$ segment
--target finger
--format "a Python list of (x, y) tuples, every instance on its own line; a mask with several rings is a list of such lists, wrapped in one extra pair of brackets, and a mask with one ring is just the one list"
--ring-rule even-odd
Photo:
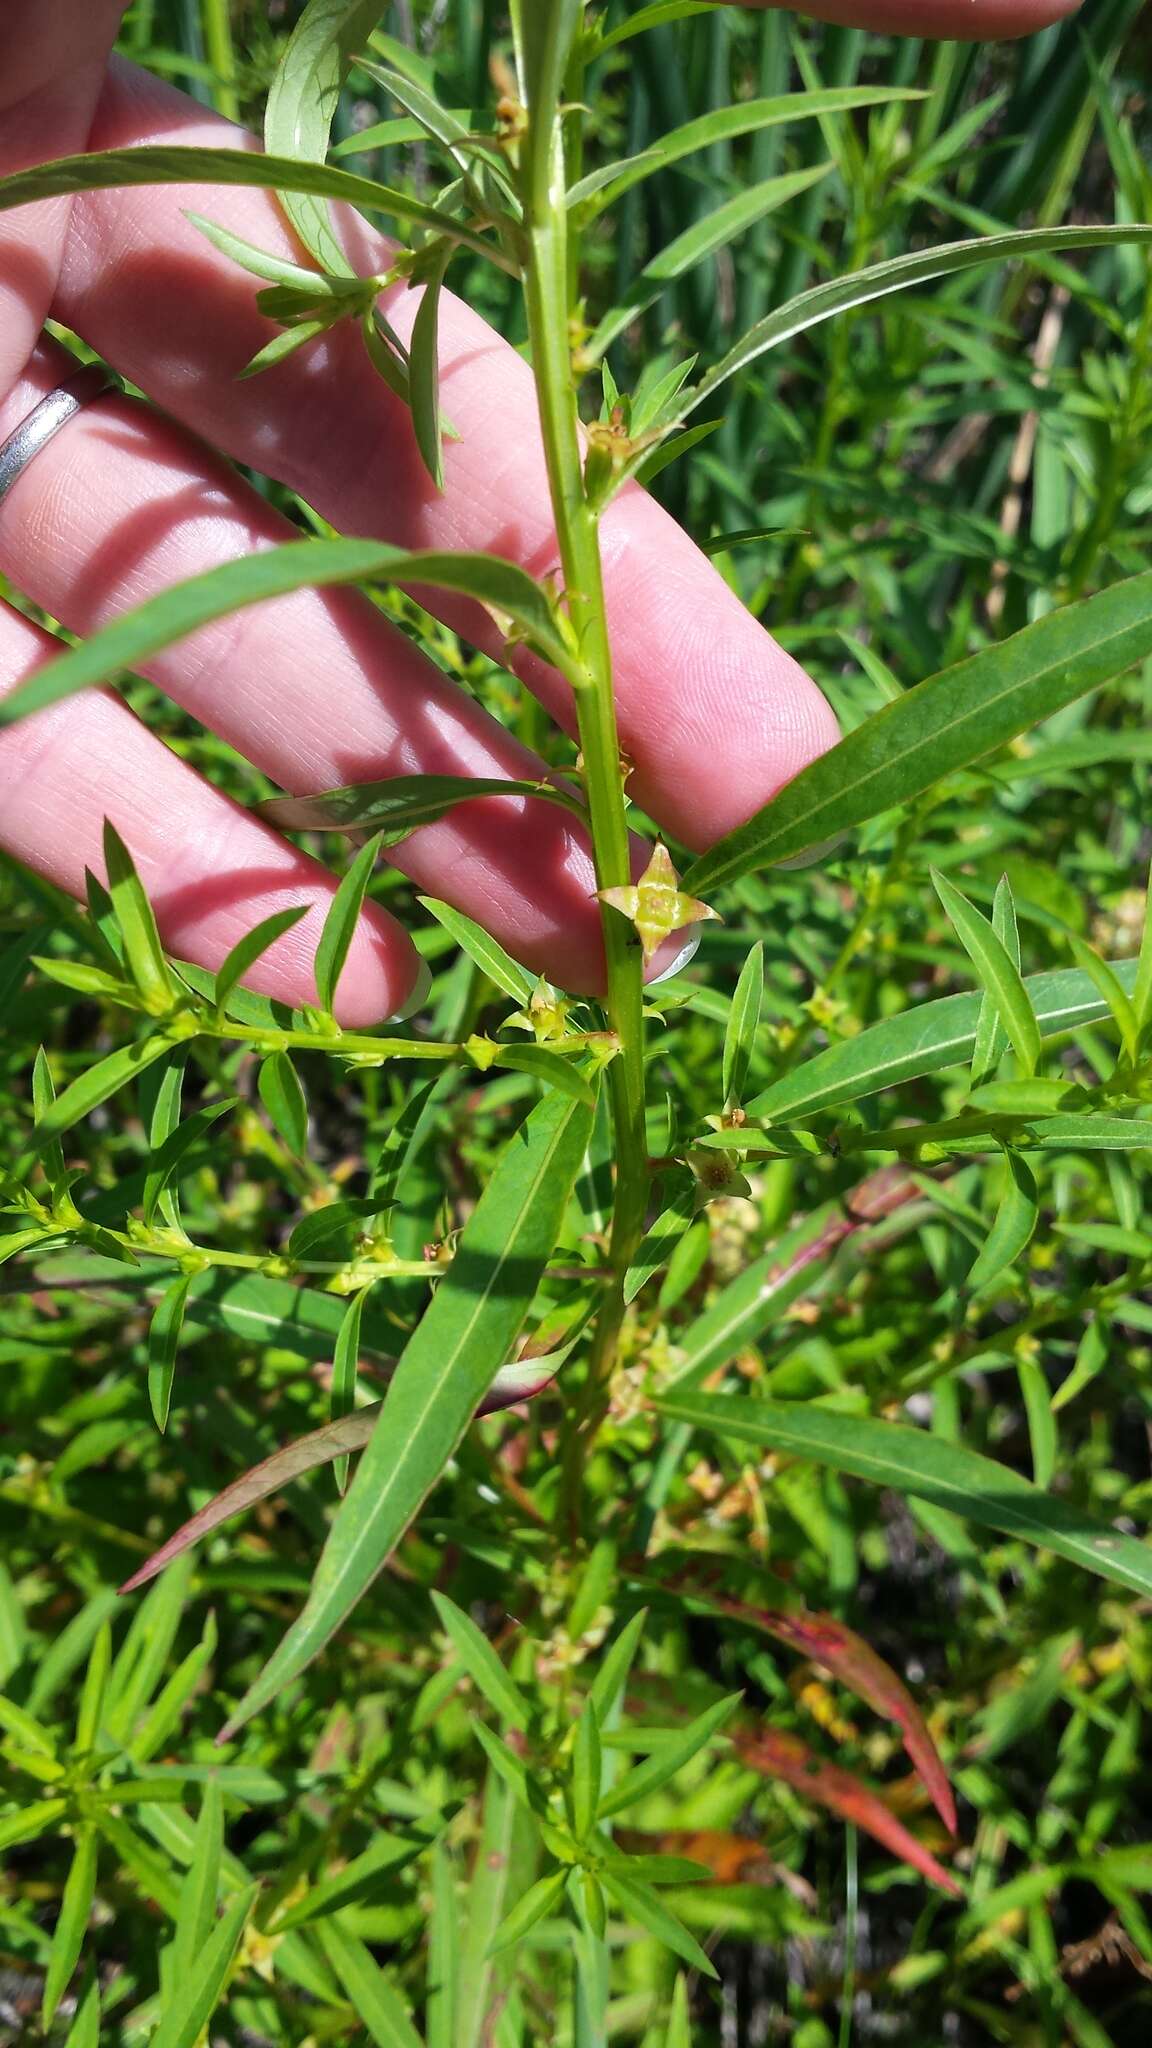
[[(808, 0), (796, 11), (821, 21), (880, 32), (941, 39), (982, 40), (1024, 36), (1051, 25), (1077, 12), (1082, 0)], [(745, 6), (778, 9), (786, 0), (736, 0)]]
[[(146, 663), (146, 671), (167, 693), (283, 786), (297, 792), (409, 773), (539, 778), (545, 767), (444, 676), (358, 592), (304, 590), (219, 621)], [(292, 537), (294, 531), (255, 491), (182, 430), (131, 400), (106, 398), (78, 413), (23, 472), (0, 508), (0, 565), (22, 590), (73, 630), (85, 634), (172, 582)], [(419, 884), (485, 924), (519, 959), (570, 989), (596, 991), (602, 983), (602, 946), (591, 853), (571, 819), (554, 806), (513, 795), (480, 799), (410, 837), (394, 857)], [(64, 354), (47, 344), (0, 410), (2, 436), (65, 374)], [(7, 785), (0, 767), (0, 816)]]
[[(407, 544), (477, 548), (512, 556), (539, 573), (555, 562), (556, 546), (531, 376), (521, 358), (459, 300), (447, 299), (441, 315), (443, 404), (460, 436), (446, 448), (447, 489), (438, 496), (420, 465), (407, 415), (374, 375), (356, 333), (340, 329), (251, 384), (236, 385), (236, 374), (271, 333), (254, 308), (254, 282), (211, 249), (183, 217), (194, 206), (258, 245), (294, 253), (279, 211), (269, 195), (232, 189), (182, 187), (88, 195), (75, 203), (56, 312), (158, 400), (230, 454), (288, 483), (342, 529)], [(637, 767), (633, 793), (675, 834), (697, 848), (742, 821), (836, 737), (831, 712), (805, 673), (766, 634), (676, 524), (635, 487), (614, 502), (603, 525), (606, 576), (622, 745)], [(163, 85), (116, 66), (92, 136), (94, 148), (162, 140), (208, 143), (236, 135)], [(570, 694), (554, 675), (535, 669), (532, 685), (571, 726)], [(418, 296), (397, 291), (389, 310), (399, 326), (411, 327)], [(381, 243), (357, 228), (360, 261), (382, 263)], [(471, 615), (468, 630), (480, 640), (492, 637)]]
[[(312, 959), (324, 916), (337, 884), (331, 875), (207, 784), (156, 738), (116, 698), (94, 691), (0, 732), (0, 845), (27, 866), (73, 894), (84, 896), (86, 867), (103, 877), (102, 827), (109, 816), (129, 847), (155, 909), (163, 939), (174, 954), (213, 971), (238, 940), (273, 911), (311, 903), (308, 915), (273, 945), (245, 978), (256, 990), (295, 1006), (317, 1001)], [(348, 1029), (376, 1024), (409, 1000), (421, 966), (407, 934), (379, 908), (369, 905), (357, 929), (338, 988), (337, 1016)], [(58, 651), (59, 643), (8, 605), (0, 605), (0, 696), (13, 688)]]

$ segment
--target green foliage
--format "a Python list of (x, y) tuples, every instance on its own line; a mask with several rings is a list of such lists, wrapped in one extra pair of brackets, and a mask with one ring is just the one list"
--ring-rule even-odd
[[(82, 155), (0, 179), (0, 210), (83, 190), (196, 183), (199, 228), (279, 328), (253, 372), (347, 323), (412, 419), (414, 450), (438, 489), (454, 432), (437, 362), (445, 277), (533, 360), (557, 518), (560, 572), (331, 534), (287, 489), (268, 487), (302, 537), (188, 580), (113, 620), (4, 698), (3, 724), (134, 668), (199, 627), (296, 589), (355, 583), (538, 753), (548, 779), (408, 775), (260, 804), (345, 868), (314, 950), (317, 1006), (293, 1012), (247, 985), (303, 906), (265, 918), (213, 973), (166, 955), (124, 819), (110, 821), (84, 913), (12, 862), (0, 876), (0, 1530), (0, 2043), (380, 2042), (385, 2048), (706, 2047), (740, 2039), (1053, 2042), (1127, 2048), (1148, 2032), (1152, 1810), (1144, 1764), (1150, 1675), (1152, 922), (1147, 887), (1152, 672), (1149, 87), (1134, 0), (1106, 0), (1040, 40), (994, 51), (920, 45), (681, 1), (410, 7), (323, 0), (288, 12), (136, 0), (123, 48), (264, 130), (270, 153), (156, 147)], [(750, 607), (825, 685), (846, 736), (763, 809), (664, 883), (717, 901), (694, 964), (643, 997), (632, 927), (610, 904), (635, 891), (616, 729), (599, 576), (598, 515), (634, 475), (651, 481)], [(603, 1002), (552, 987), (465, 914), (379, 863), (414, 831), (494, 796), (561, 807), (594, 838), (609, 972)], [(369, 897), (414, 930), (432, 985), (416, 1021), (351, 1032), (334, 1014), (356, 921)], [(279, 191), (300, 247), (286, 262), (212, 220), (212, 192), (233, 185)], [(231, 795), (262, 798), (235, 755), (147, 697), (145, 715)], [(516, 677), (527, 656), (561, 671), (579, 744), (544, 732)], [(333, 200), (405, 235), (368, 277), (349, 261)], [(436, 591), (485, 609), (503, 668), (424, 611)], [(398, 283), (424, 287), (407, 348), (382, 311)]]

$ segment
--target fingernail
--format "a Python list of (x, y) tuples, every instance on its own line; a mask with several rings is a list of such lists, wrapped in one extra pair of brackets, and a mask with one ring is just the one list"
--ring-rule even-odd
[(416, 980), (408, 997), (402, 1005), (390, 1012), (388, 1021), (397, 1022), (406, 1020), (422, 1008), (426, 1000), (432, 984), (432, 973), (427, 961), (421, 959)]
[(688, 938), (669, 964), (647, 983), (647, 987), (655, 987), (673, 977), (687, 967), (694, 958), (699, 948), (701, 933), (695, 931)]

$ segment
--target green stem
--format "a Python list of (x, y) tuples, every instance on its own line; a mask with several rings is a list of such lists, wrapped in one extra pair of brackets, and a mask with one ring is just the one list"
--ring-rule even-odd
[[(529, 334), (551, 498), (568, 605), (584, 674), (574, 698), (590, 816), (597, 884), (601, 890), (631, 883), (630, 856), (596, 515), (586, 496), (570, 335), (572, 259), (565, 194), (565, 153), (559, 109), (538, 112), (552, 123), (551, 145), (545, 152), (537, 135), (524, 150), (526, 256), (524, 284)], [(605, 907), (603, 919), (608, 1015), (622, 1050), (608, 1071), (614, 1126), (617, 1178), (610, 1256), (615, 1277), (598, 1320), (584, 1411), (577, 1424), (584, 1437), (597, 1426), (624, 1312), (623, 1277), (642, 1234), (648, 1187), (644, 1118), (644, 1078), (641, 956), (634, 935), (620, 915)], [(582, 1460), (573, 1448), (568, 1461), (567, 1506), (574, 1509)]]

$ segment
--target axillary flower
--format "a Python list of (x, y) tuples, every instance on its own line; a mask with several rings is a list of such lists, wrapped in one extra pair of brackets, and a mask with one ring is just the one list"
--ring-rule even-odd
[(647, 867), (636, 884), (625, 887), (612, 887), (598, 892), (599, 899), (628, 919), (637, 931), (646, 963), (650, 961), (666, 938), (679, 929), (706, 920), (721, 921), (711, 907), (681, 891), (678, 876), (667, 849), (661, 841), (656, 843)]

